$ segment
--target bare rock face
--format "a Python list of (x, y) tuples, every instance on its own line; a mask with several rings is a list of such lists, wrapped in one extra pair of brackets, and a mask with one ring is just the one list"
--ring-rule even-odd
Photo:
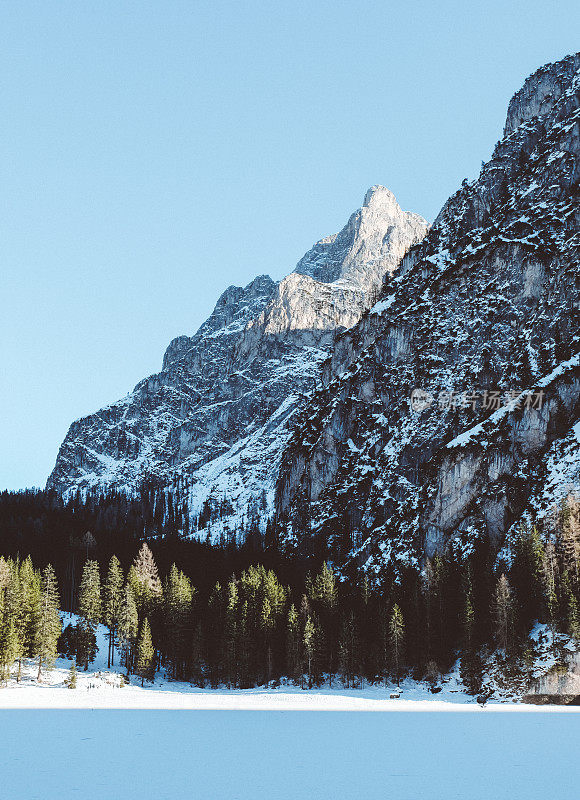
[(161, 372), (142, 380), (127, 397), (71, 425), (47, 485), (61, 492), (116, 489), (135, 493), (145, 481), (170, 488), (174, 496), (190, 510), (194, 528), (202, 509), (210, 508), (213, 519), (212, 535), (230, 534), (257, 514), (264, 520), (272, 510), (275, 483), (282, 453), (289, 436), (288, 423), (306, 394), (319, 383), (320, 365), (328, 356), (337, 332), (352, 327), (373, 302), (386, 276), (396, 268), (403, 255), (426, 234), (427, 224), (417, 215), (401, 211), (393, 195), (383, 187), (374, 187), (366, 194), (364, 207), (353, 214), (342, 232), (317, 243), (302, 259), (294, 272), (277, 284), (267, 276), (260, 276), (244, 288), (231, 286), (221, 295), (211, 316), (192, 337), (179, 335), (167, 348)]
[(477, 535), (487, 535), (498, 545), (523, 513), (540, 513), (579, 480), (580, 320), (579, 220), (580, 53), (544, 67), (529, 78), (510, 103), (504, 135), (476, 181), (466, 182), (446, 203), (427, 236), (405, 256), (377, 302), (356, 325), (339, 335), (323, 370), (323, 383), (295, 418), (295, 429), (284, 456), (275, 502), (280, 531), (291, 547), (315, 536), (328, 546), (338, 562), (358, 564), (379, 574), (386, 566), (419, 564), (424, 556), (449, 547), (470, 548)]
[(504, 131), (504, 136), (508, 136), (523, 123), (550, 113), (563, 94), (569, 91), (575, 79), (578, 67), (578, 54), (567, 57), (559, 62), (542, 67), (526, 80), (522, 89), (517, 92), (509, 103)]
[(298, 263), (295, 272), (327, 283), (344, 281), (370, 295), (381, 290), (386, 275), (392, 273), (408, 248), (409, 234), (416, 241), (420, 241), (426, 233), (425, 222), (419, 215), (402, 212), (392, 192), (382, 186), (373, 186), (366, 193), (362, 208), (353, 214), (346, 225), (339, 234), (320, 240)]

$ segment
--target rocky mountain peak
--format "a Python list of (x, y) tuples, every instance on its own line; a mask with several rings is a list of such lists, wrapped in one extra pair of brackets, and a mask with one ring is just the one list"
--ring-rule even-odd
[(401, 211), (394, 194), (387, 188), (381, 185), (374, 185), (368, 189), (365, 195), (363, 203), (363, 207), (381, 207)]
[(580, 69), (580, 53), (572, 54), (557, 62), (545, 65), (532, 74), (525, 82), (523, 86), (513, 97), (509, 103), (504, 131), (506, 137), (523, 123), (550, 113), (565, 92), (572, 94), (580, 90), (580, 82), (578, 74)]
[(360, 289), (370, 296), (380, 290), (386, 275), (391, 274), (408, 248), (409, 242), (416, 243), (422, 239), (428, 228), (426, 221), (417, 214), (403, 211), (392, 192), (384, 186), (375, 185), (366, 192), (362, 207), (352, 214), (344, 228), (337, 234), (318, 241), (311, 250), (305, 254), (296, 267), (295, 272), (325, 283), (344, 281)]

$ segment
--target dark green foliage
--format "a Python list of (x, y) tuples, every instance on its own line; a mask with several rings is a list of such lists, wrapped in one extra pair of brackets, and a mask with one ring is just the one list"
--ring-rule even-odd
[(516, 612), (519, 618), (520, 625), (523, 629), (528, 628), (535, 619), (542, 619), (545, 612), (545, 600), (543, 576), (543, 563), (544, 551), (541, 539), (536, 528), (521, 526), (518, 532), (514, 548), (514, 560), (509, 575), (512, 584), (515, 588), (516, 596)]
[(79, 591), (79, 613), (81, 618), (76, 630), (77, 659), (79, 664), (83, 665), (86, 672), (90, 663), (94, 660), (96, 653), (96, 629), (101, 619), (102, 611), (100, 576), (99, 563), (93, 560), (87, 560), (84, 566)]
[(480, 694), (483, 680), (483, 663), (476, 638), (477, 623), (476, 616), (472, 600), (472, 590), (471, 583), (468, 577), (466, 581), (466, 592), (463, 615), (463, 644), (461, 652), (461, 678), (466, 687), (468, 692), (474, 696)]
[[(19, 573), (20, 603), (19, 623), (22, 647), (22, 657), (33, 658), (36, 653), (37, 636), (40, 625), (41, 577), (34, 569), (31, 558), (27, 557), (20, 565)], [(58, 595), (56, 601), (56, 607), (59, 608)], [(54, 570), (51, 578), (55, 581)]]
[(81, 619), (74, 629), (74, 638), (77, 663), (82, 666), (86, 672), (89, 666), (95, 659), (97, 652), (97, 644), (95, 628), (84, 619)]
[(76, 640), (75, 636), (76, 628), (72, 623), (68, 623), (60, 635), (57, 644), (57, 652), (60, 657), (71, 658), (76, 657)]
[(361, 654), (357, 623), (354, 611), (352, 610), (346, 614), (342, 623), (339, 644), (339, 658), (340, 670), (344, 685), (348, 688), (356, 685), (357, 677), (361, 675), (360, 662), (360, 654)]
[[(58, 640), (58, 651), (87, 670), (95, 655), (97, 623), (102, 622), (109, 627), (111, 662), (117, 645), (126, 674), (138, 673), (144, 682), (161, 669), (169, 678), (213, 686), (250, 687), (287, 679), (305, 687), (338, 680), (344, 686), (399, 679), (405, 675), (427, 678), (432, 685), (460, 658), (464, 685), (475, 694), (480, 694), (485, 657), (497, 648), (506, 663), (525, 663), (530, 628), (535, 620), (549, 623), (553, 630), (580, 636), (578, 557), (580, 551), (578, 509), (570, 498), (556, 513), (550, 530), (522, 526), (512, 543), (512, 565), (498, 564), (487, 539), (478, 539), (469, 558), (446, 553), (426, 561), (421, 572), (410, 567), (384, 571), (375, 585), (353, 568), (339, 578), (330, 563), (320, 558), (308, 573), (300, 555), (287, 560), (271, 543), (269, 551), (257, 527), (244, 545), (212, 545), (182, 541), (176, 534), (147, 544), (133, 539), (131, 550), (120, 532), (121, 560), (104, 546), (102, 506), (95, 500), (92, 519), (79, 500), (74, 507), (82, 519), (77, 546), (66, 546), (67, 556), (54, 555), (64, 580), (63, 607), (68, 609), (73, 596), (80, 615), (77, 625), (69, 625)], [(0, 677), (18, 676), (23, 659), (35, 658), (42, 672), (52, 659), (59, 627), (54, 572), (39, 573), (31, 559), (0, 558)], [(66, 515), (66, 507), (56, 500), (53, 511), (47, 511), (47, 495), (21, 497), (28, 512), (40, 503), (45, 517)], [(108, 506), (108, 517), (121, 524), (129, 507), (121, 498)], [(0, 505), (19, 506), (15, 498), (0, 497)], [(107, 575), (101, 591), (100, 572)], [(81, 575), (80, 562), (89, 553)], [(315, 547), (324, 552), (320, 540)]]
[(287, 673), (289, 678), (295, 683), (299, 683), (302, 671), (301, 666), (301, 647), (299, 621), (298, 613), (293, 603), (289, 607), (287, 622), (286, 655)]
[(87, 623), (83, 620), (79, 620), (78, 624), (69, 623), (60, 636), (57, 643), (57, 652), (62, 657), (74, 659), (78, 665), (83, 665), (87, 670), (89, 665), (95, 659), (97, 648), (97, 642), (95, 633)]
[(389, 635), (392, 670), (398, 685), (400, 680), (400, 671), (403, 658), (403, 653), (405, 634), (405, 628), (403, 615), (399, 606), (396, 603), (393, 607), (389, 624)]
[(514, 613), (512, 595), (512, 591), (506, 576), (503, 572), (498, 579), (493, 599), (493, 612), (492, 616), (494, 624), (494, 636), (497, 644), (506, 654), (512, 649), (514, 642)]

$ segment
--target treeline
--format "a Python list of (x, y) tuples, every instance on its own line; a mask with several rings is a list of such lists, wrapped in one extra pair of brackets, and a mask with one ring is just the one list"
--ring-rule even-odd
[[(436, 683), (460, 655), (463, 680), (471, 693), (481, 693), (486, 656), (495, 651), (514, 668), (527, 669), (531, 656), (530, 630), (536, 619), (575, 638), (580, 635), (580, 507), (572, 496), (561, 507), (543, 536), (533, 526), (521, 526), (514, 539), (509, 565), (498, 559), (487, 538), (477, 539), (469, 557), (452, 552), (427, 560), (421, 572), (409, 568), (381, 576), (372, 586), (364, 576), (339, 578), (327, 562), (310, 573), (285, 573), (260, 563), (242, 567), (224, 579), (208, 573), (199, 587), (179, 560), (160, 572), (156, 553), (144, 542), (127, 570), (116, 555), (101, 564), (89, 555), (82, 568), (75, 601), (79, 622), (66, 628), (59, 640), (58, 651), (74, 659), (79, 667), (87, 669), (94, 657), (96, 627), (101, 622), (109, 628), (109, 663), (118, 651), (125, 672), (149, 681), (161, 669), (172, 679), (190, 681), (201, 686), (249, 687), (286, 679), (308, 688), (326, 681), (352, 687), (410, 675)], [(40, 575), (27, 560), (2, 560), (0, 633), (4, 674), (24, 657), (38, 658), (40, 668), (53, 657), (50, 642), (39, 646), (39, 598), (56, 597), (56, 583), (50, 566)], [(43, 614), (54, 614), (54, 600), (48, 601)], [(18, 630), (16, 649), (3, 643), (14, 639), (14, 629)]]
[(88, 558), (105, 565), (116, 554), (126, 572), (143, 540), (148, 541), (155, 555), (155, 559), (161, 573), (166, 574), (173, 563), (177, 563), (203, 595), (207, 594), (216, 581), (226, 582), (233, 573), (239, 574), (253, 564), (260, 563), (275, 571), (285, 583), (293, 584), (303, 581), (308, 569), (318, 570), (325, 554), (321, 553), (313, 560), (311, 552), (289, 556), (281, 553), (272, 540), (252, 519), (230, 539), (212, 543), (188, 538), (188, 516), (169, 492), (153, 484), (142, 488), (138, 497), (131, 497), (119, 492), (96, 493), (83, 497), (76, 495), (65, 501), (55, 491), (0, 492), (0, 553), (15, 559), (30, 555), (35, 565), (42, 568), (49, 563), (53, 565), (59, 582), (63, 610), (73, 611), (77, 610), (79, 585), (84, 562)]

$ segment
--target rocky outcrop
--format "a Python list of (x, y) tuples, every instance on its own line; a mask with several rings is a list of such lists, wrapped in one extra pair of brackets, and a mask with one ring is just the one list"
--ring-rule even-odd
[(190, 510), (194, 529), (202, 510), (211, 507), (203, 522), (213, 516), (212, 535), (231, 534), (256, 514), (264, 521), (272, 509), (275, 481), (282, 452), (289, 435), (288, 424), (305, 394), (319, 383), (320, 365), (331, 350), (336, 333), (353, 325), (374, 300), (386, 275), (393, 271), (406, 251), (424, 236), (428, 225), (417, 215), (402, 211), (389, 190), (377, 185), (368, 191), (362, 208), (354, 213), (341, 233), (320, 241), (301, 260), (295, 272), (278, 283), (261, 275), (244, 288), (231, 286), (221, 295), (211, 316), (192, 337), (179, 335), (166, 349), (162, 371), (141, 381), (126, 398), (72, 424), (47, 485), (63, 492), (116, 489), (135, 493), (145, 481), (172, 488), (173, 495)]
[(445, 205), (425, 239), (407, 254), (377, 303), (356, 325), (339, 336), (323, 371), (323, 384), (296, 418), (296, 428), (285, 455), (276, 497), (280, 532), (292, 546), (316, 536), (343, 562), (354, 561), (372, 572), (398, 563), (419, 564), (424, 555), (446, 547), (470, 548), (476, 535), (486, 534), (498, 543), (516, 519), (536, 502), (549, 459), (564, 451), (573, 459), (574, 441), (570, 433), (580, 414), (577, 353), (580, 349), (579, 193), (580, 53), (538, 70), (510, 102), (504, 135), (476, 181), (464, 183)]

